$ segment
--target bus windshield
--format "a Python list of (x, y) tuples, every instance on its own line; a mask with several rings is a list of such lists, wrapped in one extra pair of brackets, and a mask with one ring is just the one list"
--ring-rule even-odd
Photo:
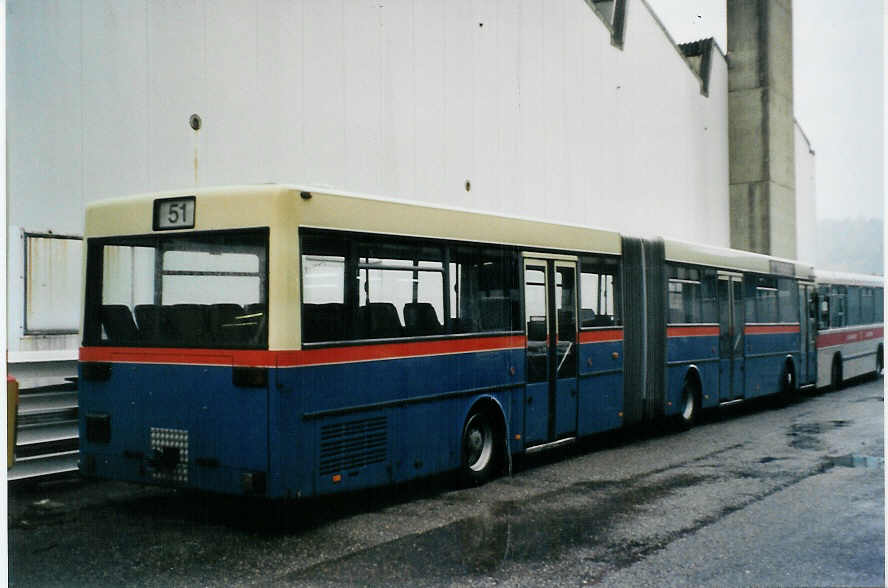
[(88, 240), (87, 282), (84, 327), (84, 345), (220, 348), (267, 348), (267, 268), (268, 230), (257, 230), (155, 235), (132, 237), (93, 238)]

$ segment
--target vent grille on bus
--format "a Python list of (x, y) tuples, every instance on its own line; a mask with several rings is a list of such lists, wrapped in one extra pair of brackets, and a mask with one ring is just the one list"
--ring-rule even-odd
[(387, 449), (387, 417), (382, 416), (361, 420), (325, 425), (321, 426), (320, 461), (319, 470), (320, 474), (328, 474), (385, 461)]

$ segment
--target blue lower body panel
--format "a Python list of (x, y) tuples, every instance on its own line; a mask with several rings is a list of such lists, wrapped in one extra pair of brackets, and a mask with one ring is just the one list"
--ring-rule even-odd
[[(480, 402), (495, 410), (503, 440), (513, 454), (533, 444), (549, 440), (550, 409), (556, 408), (554, 436), (585, 435), (621, 427), (623, 402), (622, 341), (580, 345), (580, 376), (558, 382), (555, 407), (549, 406), (548, 383), (542, 383), (539, 390), (525, 385), (526, 355), (522, 348), (274, 368), (268, 368), (266, 387), (235, 386), (232, 366), (113, 363), (108, 380), (80, 380), (81, 442), (84, 473), (97, 477), (234, 494), (252, 493), (270, 497), (302, 497), (391, 484), (460, 468), (462, 429), (471, 410)], [(96, 421), (110, 421), (109, 440), (88, 432)]]
[[(80, 380), (79, 408), (82, 469), (87, 475), (145, 483), (198, 488), (214, 492), (240, 493), (244, 491), (244, 473), (264, 484), (268, 474), (268, 387), (238, 387), (233, 385), (231, 366), (152, 365), (148, 364), (113, 364), (109, 378), (104, 381)], [(94, 433), (92, 422), (107, 419), (109, 429), (107, 439)]]

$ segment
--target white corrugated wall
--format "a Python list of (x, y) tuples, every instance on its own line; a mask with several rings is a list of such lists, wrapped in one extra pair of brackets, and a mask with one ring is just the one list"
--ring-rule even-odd
[[(714, 52), (708, 98), (700, 93), (700, 84), (642, 0), (628, 0), (624, 50), (613, 47), (609, 30), (583, 0), (384, 0), (142, 0), (8, 0), (7, 9), (9, 247), (9, 345), (12, 352), (55, 345), (22, 334), (24, 266), (16, 263), (22, 231), (80, 234), (85, 202), (128, 193), (232, 183), (293, 182), (590, 225), (727, 246), (728, 242), (728, 155), (727, 66), (719, 51)], [(204, 127), (196, 133), (187, 124), (192, 112), (201, 115)], [(76, 335), (59, 344), (76, 347)]]

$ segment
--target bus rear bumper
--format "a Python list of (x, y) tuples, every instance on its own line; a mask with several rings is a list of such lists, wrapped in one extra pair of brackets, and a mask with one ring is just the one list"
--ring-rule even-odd
[(197, 490), (221, 494), (269, 497), (268, 477), (267, 472), (222, 466), (214, 463), (201, 464), (182, 462), (174, 462), (172, 456), (148, 456), (138, 453), (129, 453), (125, 455), (118, 455), (81, 452), (80, 465), (80, 474), (87, 478), (124, 481), (156, 486)]

